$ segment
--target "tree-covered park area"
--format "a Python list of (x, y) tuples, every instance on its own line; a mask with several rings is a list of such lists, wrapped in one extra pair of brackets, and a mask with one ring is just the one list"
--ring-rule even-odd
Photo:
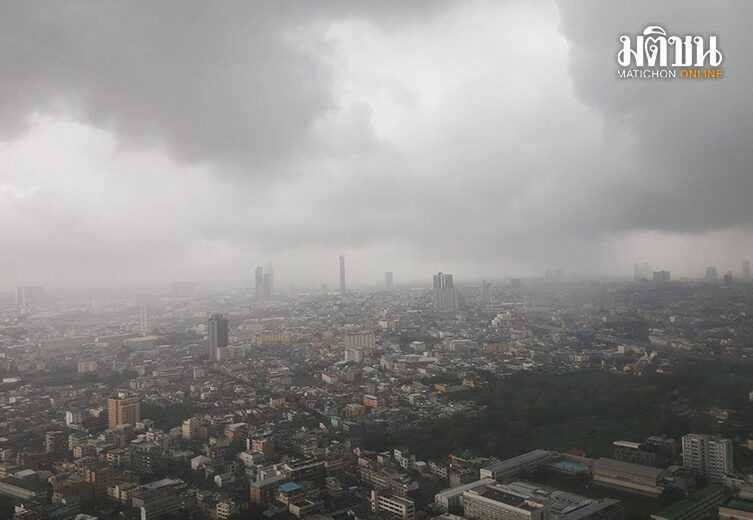
[[(472, 400), (484, 407), (478, 417), (455, 416), (447, 419), (436, 419), (408, 426), (404, 430), (380, 439), (372, 439), (375, 449), (400, 445), (408, 447), (425, 460), (443, 458), (449, 453), (469, 452), (486, 456), (509, 457), (534, 448), (546, 448), (560, 450), (583, 449), (589, 457), (611, 456), (611, 442), (618, 440), (641, 440), (647, 436), (662, 434), (678, 438), (688, 432), (719, 433), (743, 442), (753, 430), (753, 403), (748, 402), (748, 393), (753, 387), (753, 366), (729, 363), (688, 361), (678, 365), (673, 374), (633, 376), (594, 370), (555, 375), (522, 373), (506, 378), (492, 378), (486, 386), (453, 395), (451, 399)], [(737, 450), (737, 467), (753, 466), (753, 459), (743, 447)], [(719, 419), (720, 414), (727, 414), (727, 419)]]

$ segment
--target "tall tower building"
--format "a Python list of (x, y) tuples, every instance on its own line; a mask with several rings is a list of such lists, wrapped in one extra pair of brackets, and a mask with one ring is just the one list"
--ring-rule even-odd
[(140, 400), (136, 397), (129, 397), (122, 396), (108, 399), (108, 425), (109, 429), (114, 429), (119, 426), (128, 424), (134, 427), (140, 420)]
[(717, 268), (714, 266), (710, 266), (706, 268), (705, 276), (705, 280), (709, 282), (713, 282), (718, 281), (719, 277)]
[(458, 299), (454, 284), (453, 275), (440, 272), (433, 276), (433, 303), (435, 311), (447, 313), (455, 312), (458, 307)]
[(228, 320), (221, 314), (216, 313), (211, 315), (208, 321), (208, 339), (209, 357), (210, 361), (217, 362), (221, 360), (222, 356), (222, 351), (228, 344)]
[(393, 272), (385, 272), (384, 275), (385, 283), (385, 287), (388, 291), (389, 290), (393, 289), (394, 285), (394, 279)]
[(743, 260), (742, 263), (742, 278), (745, 280), (750, 280), (751, 278), (751, 262), (748, 260)]
[(717, 482), (723, 481), (726, 475), (734, 472), (733, 459), (733, 445), (730, 439), (709, 435), (691, 433), (682, 437), (682, 450), (683, 466), (691, 469), (712, 481)]
[(267, 299), (271, 298), (274, 292), (274, 271), (270, 263), (268, 266), (263, 278), (263, 286), (264, 298)]
[(264, 287), (264, 274), (262, 266), (257, 266), (254, 271), (254, 280), (255, 284), (254, 289), (254, 294), (255, 300), (259, 301), (263, 299)]
[(345, 295), (346, 291), (346, 281), (345, 260), (345, 256), (340, 254), (339, 259), (339, 277), (340, 293)]
[(149, 335), (150, 328), (148, 308), (146, 305), (141, 305), (139, 311), (139, 329), (142, 336), (146, 336)]

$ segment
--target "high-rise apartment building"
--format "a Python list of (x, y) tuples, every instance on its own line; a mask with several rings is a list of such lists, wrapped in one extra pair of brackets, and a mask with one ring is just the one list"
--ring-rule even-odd
[(710, 480), (717, 482), (723, 481), (726, 475), (733, 472), (733, 446), (731, 440), (717, 436), (690, 433), (682, 437), (682, 451), (683, 465), (706, 477)]
[(49, 454), (60, 454), (64, 452), (67, 444), (67, 436), (65, 432), (56, 430), (57, 431), (49, 431), (45, 433), (45, 451)]
[(385, 287), (387, 290), (391, 290), (394, 286), (394, 279), (393, 272), (385, 272), (384, 275)]
[(345, 343), (346, 347), (371, 352), (375, 349), (375, 342), (376, 338), (373, 332), (364, 331), (362, 332), (349, 332), (345, 337)]
[(751, 262), (748, 260), (743, 260), (742, 264), (742, 268), (741, 277), (745, 280), (750, 280), (751, 278)]
[(339, 259), (339, 283), (340, 293), (345, 295), (346, 291), (346, 281), (345, 260), (345, 256), (340, 254)]
[(211, 315), (208, 321), (208, 341), (209, 357), (210, 361), (217, 362), (221, 360), (222, 356), (222, 350), (227, 347), (229, 338), (228, 327), (228, 320), (221, 314), (216, 313)]
[(136, 397), (121, 396), (108, 399), (108, 425), (109, 429), (116, 429), (118, 426), (127, 425), (135, 426), (140, 420), (140, 400)]
[(433, 276), (433, 303), (435, 311), (448, 313), (455, 312), (458, 307), (458, 297), (454, 285), (453, 275), (440, 272)]

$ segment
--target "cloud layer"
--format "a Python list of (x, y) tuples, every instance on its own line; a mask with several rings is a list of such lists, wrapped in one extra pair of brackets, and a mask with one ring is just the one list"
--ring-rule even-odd
[[(395, 270), (405, 279), (419, 279), (436, 269), (453, 270), (465, 276), (528, 275), (556, 266), (584, 273), (626, 275), (633, 261), (644, 260), (691, 275), (710, 262), (725, 270), (753, 253), (750, 240), (753, 186), (752, 38), (745, 25), (753, 10), (747, 3), (638, 2), (629, 5), (595, 2), (223, 2), (221, 8), (201, 2), (161, 2), (149, 5), (82, 1), (49, 6), (39, 2), (4, 3), (0, 17), (0, 187), (1, 283), (160, 282), (179, 277), (203, 280), (247, 278), (252, 264), (273, 259), (282, 278), (307, 285), (335, 279), (337, 253), (347, 252), (354, 281), (377, 281), (384, 270)], [(717, 33), (725, 57), (723, 81), (620, 81), (614, 76), (617, 35), (638, 32), (649, 23), (660, 23), (673, 33)]]

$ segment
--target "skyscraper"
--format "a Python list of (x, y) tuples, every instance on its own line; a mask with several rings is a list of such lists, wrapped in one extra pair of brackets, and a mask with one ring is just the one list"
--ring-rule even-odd
[(339, 259), (339, 277), (340, 293), (345, 295), (346, 291), (346, 283), (345, 260), (345, 256), (340, 254)]
[(208, 321), (208, 337), (209, 357), (210, 361), (216, 362), (221, 360), (222, 356), (222, 351), (228, 344), (228, 320), (221, 314), (216, 313), (211, 315)]
[(254, 280), (255, 284), (254, 289), (254, 294), (255, 300), (259, 301), (263, 299), (264, 285), (264, 274), (262, 266), (257, 266), (254, 271)]
[(733, 449), (732, 440), (715, 436), (691, 433), (682, 437), (682, 450), (683, 466), (691, 469), (712, 481), (719, 482), (723, 481), (725, 476), (733, 472)]
[(392, 289), (394, 285), (394, 281), (393, 272), (385, 272), (384, 275), (385, 283), (385, 287), (388, 291)]
[(743, 260), (742, 265), (742, 279), (746, 280), (750, 280), (751, 278), (751, 262), (748, 260)]
[(124, 394), (117, 397), (108, 399), (108, 425), (109, 429), (114, 429), (119, 426), (127, 424), (133, 426), (140, 421), (140, 400), (136, 397), (126, 397)]
[(433, 276), (433, 303), (435, 311), (440, 312), (456, 312), (458, 305), (458, 298), (454, 286), (453, 275), (440, 272)]

